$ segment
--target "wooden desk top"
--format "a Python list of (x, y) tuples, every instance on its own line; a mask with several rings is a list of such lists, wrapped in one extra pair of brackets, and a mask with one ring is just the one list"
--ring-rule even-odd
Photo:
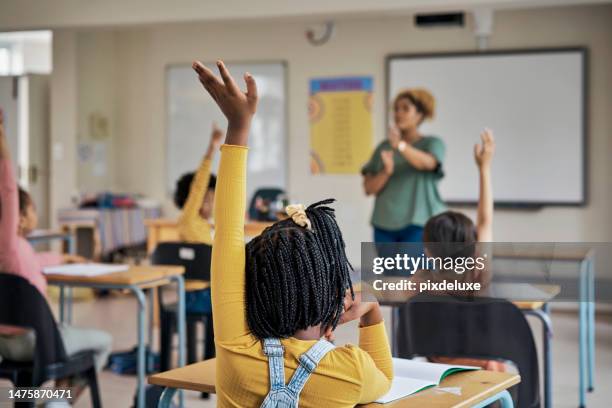
[[(247, 220), (245, 223), (245, 235), (250, 237), (259, 235), (267, 227), (273, 224), (272, 222), (268, 222), (252, 221)], [(161, 218), (158, 219), (145, 219), (144, 222), (147, 227), (152, 228), (177, 228), (177, 219)], [(214, 228), (214, 226), (211, 222), (211, 227)]]
[[(132, 266), (126, 271), (90, 277), (84, 276), (76, 276), (53, 274), (46, 275), (48, 284), (65, 284), (67, 285), (74, 284), (111, 285), (119, 285), (123, 286), (148, 284), (154, 281), (159, 281), (161, 285), (168, 282), (163, 278), (168, 278), (172, 276), (181, 275), (184, 273), (184, 267), (180, 266)], [(146, 285), (148, 288), (152, 285)]]
[(206, 289), (210, 287), (210, 282), (208, 281), (199, 280), (191, 279), (186, 279), (185, 282), (185, 291), (187, 292), (201, 290)]
[[(508, 299), (521, 310), (535, 310), (540, 308), (559, 294), (561, 289), (559, 285), (535, 284), (519, 283), (517, 284), (493, 284), (502, 287), (515, 287), (514, 291), (520, 291), (521, 287), (525, 287), (527, 289), (536, 290), (542, 294), (542, 297), (537, 299), (530, 299), (520, 298), (520, 296), (512, 296)], [(382, 291), (377, 293), (373, 292), (371, 293), (378, 295), (379, 304), (386, 306), (400, 306), (408, 301), (411, 292), (405, 291), (392, 291)], [(499, 294), (495, 297), (505, 298)], [(389, 281), (390, 277), (384, 280)], [(510, 295), (510, 291), (507, 293)]]
[[(364, 408), (391, 407), (398, 408), (416, 407), (447, 408), (451, 407), (458, 408), (469, 407), (494, 395), (520, 382), (520, 375), (480, 370), (472, 372), (464, 372), (451, 375), (445, 378), (439, 387), (461, 387), (461, 396), (439, 391), (437, 388), (431, 388), (418, 393), (388, 404), (379, 404), (373, 403), (359, 406)], [(215, 358), (150, 376), (148, 382), (155, 385), (180, 389), (211, 393), (215, 393)]]
[(508, 259), (527, 260), (566, 261), (579, 262), (587, 258), (593, 254), (593, 249), (585, 247), (577, 247), (573, 248), (566, 245), (553, 246), (544, 242), (541, 247), (534, 243), (527, 246), (518, 244), (513, 247), (510, 243), (508, 248), (501, 247), (497, 244), (493, 246), (493, 259)]
[(177, 221), (176, 219), (166, 218), (158, 218), (154, 219), (146, 219), (144, 220), (144, 224), (148, 227), (176, 227), (177, 225)]
[(26, 237), (27, 240), (34, 240), (57, 239), (62, 239), (67, 238), (71, 236), (71, 234), (65, 231), (59, 230), (52, 230), (38, 229), (40, 230), (35, 230)]

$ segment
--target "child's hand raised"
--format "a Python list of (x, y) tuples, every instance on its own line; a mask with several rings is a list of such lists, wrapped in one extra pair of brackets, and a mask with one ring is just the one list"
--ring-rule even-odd
[(193, 68), (198, 75), (200, 81), (204, 87), (215, 101), (228, 120), (228, 135), (226, 143), (245, 145), (252, 116), (255, 115), (258, 98), (256, 84), (254, 78), (248, 72), (244, 76), (247, 89), (246, 93), (242, 92), (237, 85), (222, 61), (218, 61), (217, 64), (222, 80), (221, 80), (209, 69), (200, 62), (197, 61), (193, 63)]
[(217, 148), (221, 145), (224, 134), (223, 129), (219, 128), (216, 122), (213, 122), (213, 126), (211, 134), (210, 143), (211, 147), (213, 148)]
[(490, 129), (486, 129), (480, 134), (482, 142), (483, 143), (474, 145), (474, 155), (477, 166), (481, 168), (490, 166), (492, 158), (494, 154), (495, 150), (495, 142), (492, 131)]

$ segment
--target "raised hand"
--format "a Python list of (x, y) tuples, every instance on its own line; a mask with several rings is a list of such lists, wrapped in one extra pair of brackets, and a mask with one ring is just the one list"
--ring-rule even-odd
[(479, 168), (488, 167), (490, 166), (495, 150), (495, 142), (492, 131), (489, 129), (485, 129), (480, 135), (482, 143), (474, 145), (474, 156), (476, 164)]
[(9, 154), (8, 143), (6, 140), (4, 126), (4, 113), (2, 109), (0, 109), (0, 159), (7, 158)]
[[(258, 98), (257, 93), (257, 89), (255, 81), (251, 74), (247, 73), (244, 76), (247, 92), (242, 92), (225, 66), (223, 62), (219, 60), (217, 64), (221, 77), (221, 80), (209, 69), (200, 62), (196, 60), (193, 64), (193, 68), (198, 75), (200, 81), (204, 87), (215, 101), (225, 116), (228, 120), (228, 143), (232, 142), (235, 144), (246, 144), (246, 140), (251, 120), (256, 111)], [(230, 140), (230, 134), (233, 138), (238, 133), (242, 134), (240, 140)]]
[(219, 128), (216, 122), (213, 122), (212, 130), (210, 140), (210, 146), (214, 148), (218, 148), (222, 142), (222, 141), (224, 134), (223, 129)]
[(390, 150), (384, 150), (379, 154), (381, 154), (381, 158), (383, 163), (383, 169), (385, 173), (389, 175), (393, 174), (394, 168), (394, 152)]

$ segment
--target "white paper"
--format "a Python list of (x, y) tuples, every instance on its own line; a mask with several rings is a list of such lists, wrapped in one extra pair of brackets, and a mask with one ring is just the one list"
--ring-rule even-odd
[(447, 371), (452, 369), (475, 370), (481, 369), (479, 367), (469, 366), (440, 364), (406, 359), (393, 358), (394, 377), (391, 388), (388, 393), (375, 401), (378, 403), (386, 403), (408, 396), (428, 387), (437, 386)]
[(390, 389), (388, 393), (376, 400), (375, 402), (383, 404), (394, 401), (415, 393), (423, 389), (434, 385), (430, 381), (420, 380), (412, 378), (400, 377), (395, 376)]
[(43, 273), (49, 274), (73, 276), (90, 277), (126, 271), (130, 268), (128, 265), (89, 263), (78, 263), (74, 264), (69, 264), (43, 268)]

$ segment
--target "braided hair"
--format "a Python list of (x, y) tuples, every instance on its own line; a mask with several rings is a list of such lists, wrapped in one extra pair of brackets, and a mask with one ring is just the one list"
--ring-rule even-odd
[(262, 339), (270, 337), (285, 338), (292, 336), (299, 330), (318, 325), (335, 329), (342, 312), (347, 288), (354, 297), (350, 274), (352, 269), (345, 252), (345, 244), (335, 218), (334, 209), (326, 205), (336, 201), (330, 198), (310, 205), (305, 211), (312, 225), (312, 231), (298, 225), (290, 218), (280, 221), (265, 229), (262, 234), (250, 241), (246, 246), (246, 286), (247, 322), (251, 331), (257, 338)]

